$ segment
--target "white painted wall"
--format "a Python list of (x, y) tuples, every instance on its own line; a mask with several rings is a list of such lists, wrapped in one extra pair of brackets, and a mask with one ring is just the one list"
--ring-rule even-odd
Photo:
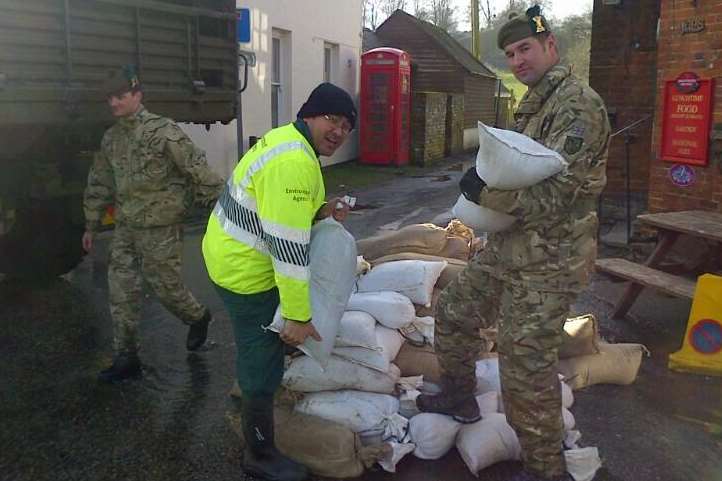
[[(313, 89), (323, 81), (324, 63), (324, 43), (338, 44), (338, 61), (332, 82), (349, 92), (358, 105), (359, 81), (359, 67), (362, 33), (361, 0), (237, 0), (238, 8), (251, 8), (251, 42), (239, 44), (242, 50), (256, 52), (256, 65), (249, 70), (249, 84), (242, 97), (244, 148), (248, 149), (248, 136), (253, 135), (260, 137), (271, 128), (271, 50), (274, 30), (282, 32), (290, 54), (285, 70), (290, 77), (289, 87), (285, 93), (288, 97), (287, 118), (281, 119), (280, 126), (294, 119), (298, 110)], [(181, 126), (196, 144), (205, 151), (210, 165), (227, 179), (237, 162), (237, 126), (235, 121), (227, 125), (216, 123), (208, 131), (201, 125), (185, 124)], [(344, 145), (332, 157), (320, 159), (324, 166), (357, 158), (358, 143), (357, 128), (349, 137)]]

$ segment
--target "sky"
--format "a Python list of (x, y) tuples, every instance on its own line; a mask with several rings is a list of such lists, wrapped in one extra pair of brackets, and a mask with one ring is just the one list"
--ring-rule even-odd
[[(591, 10), (593, 2), (593, 0), (553, 0), (553, 4), (551, 12), (544, 12), (544, 14), (561, 19), (570, 15), (580, 14), (587, 10)], [(469, 22), (466, 17), (466, 7), (472, 3), (468, 0), (451, 0), (456, 8), (456, 12), (458, 23), (458, 29), (462, 31), (470, 30)], [(508, 4), (508, 0), (491, 0), (492, 8), (498, 12)]]

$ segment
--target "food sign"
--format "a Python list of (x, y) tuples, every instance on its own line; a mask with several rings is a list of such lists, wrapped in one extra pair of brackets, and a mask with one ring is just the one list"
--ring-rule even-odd
[(682, 73), (677, 79), (665, 82), (664, 99), (664, 107), (662, 123), (661, 155), (663, 160), (672, 162), (705, 166), (708, 162), (709, 139), (713, 85), (712, 79), (701, 79), (695, 74), (691, 72)]

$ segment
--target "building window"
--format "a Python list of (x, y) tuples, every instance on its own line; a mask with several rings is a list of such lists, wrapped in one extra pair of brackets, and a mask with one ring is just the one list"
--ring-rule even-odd
[(271, 95), (271, 110), (272, 128), (275, 128), (279, 126), (279, 111), (281, 92), (281, 39), (277, 37), (272, 37), (272, 69), (271, 84), (272, 88)]
[(338, 45), (325, 42), (324, 45), (324, 49), (323, 78), (324, 82), (331, 82), (333, 83), (337, 82), (338, 73), (339, 53)]
[(271, 123), (273, 128), (283, 125), (291, 121), (291, 101), (292, 87), (291, 52), (292, 32), (274, 28), (272, 30), (270, 67), (271, 99)]

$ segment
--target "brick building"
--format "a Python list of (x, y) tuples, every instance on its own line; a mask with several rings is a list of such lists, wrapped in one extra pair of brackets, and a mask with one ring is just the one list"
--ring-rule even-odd
[[(594, 0), (590, 77), (590, 84), (604, 99), (608, 107), (614, 132), (639, 121), (634, 128), (613, 138), (611, 142), (608, 172), (608, 184), (605, 194), (607, 200), (623, 198), (626, 190), (626, 149), (629, 149), (629, 185), (633, 198), (640, 201), (641, 208), (654, 212), (695, 209), (722, 211), (722, 74), (722, 0)], [(701, 165), (685, 166), (687, 185), (672, 176), (683, 162), (663, 160), (662, 136), (665, 84), (685, 72), (692, 72), (702, 79), (713, 79), (710, 130), (701, 133), (701, 141), (709, 144), (708, 154)]]

